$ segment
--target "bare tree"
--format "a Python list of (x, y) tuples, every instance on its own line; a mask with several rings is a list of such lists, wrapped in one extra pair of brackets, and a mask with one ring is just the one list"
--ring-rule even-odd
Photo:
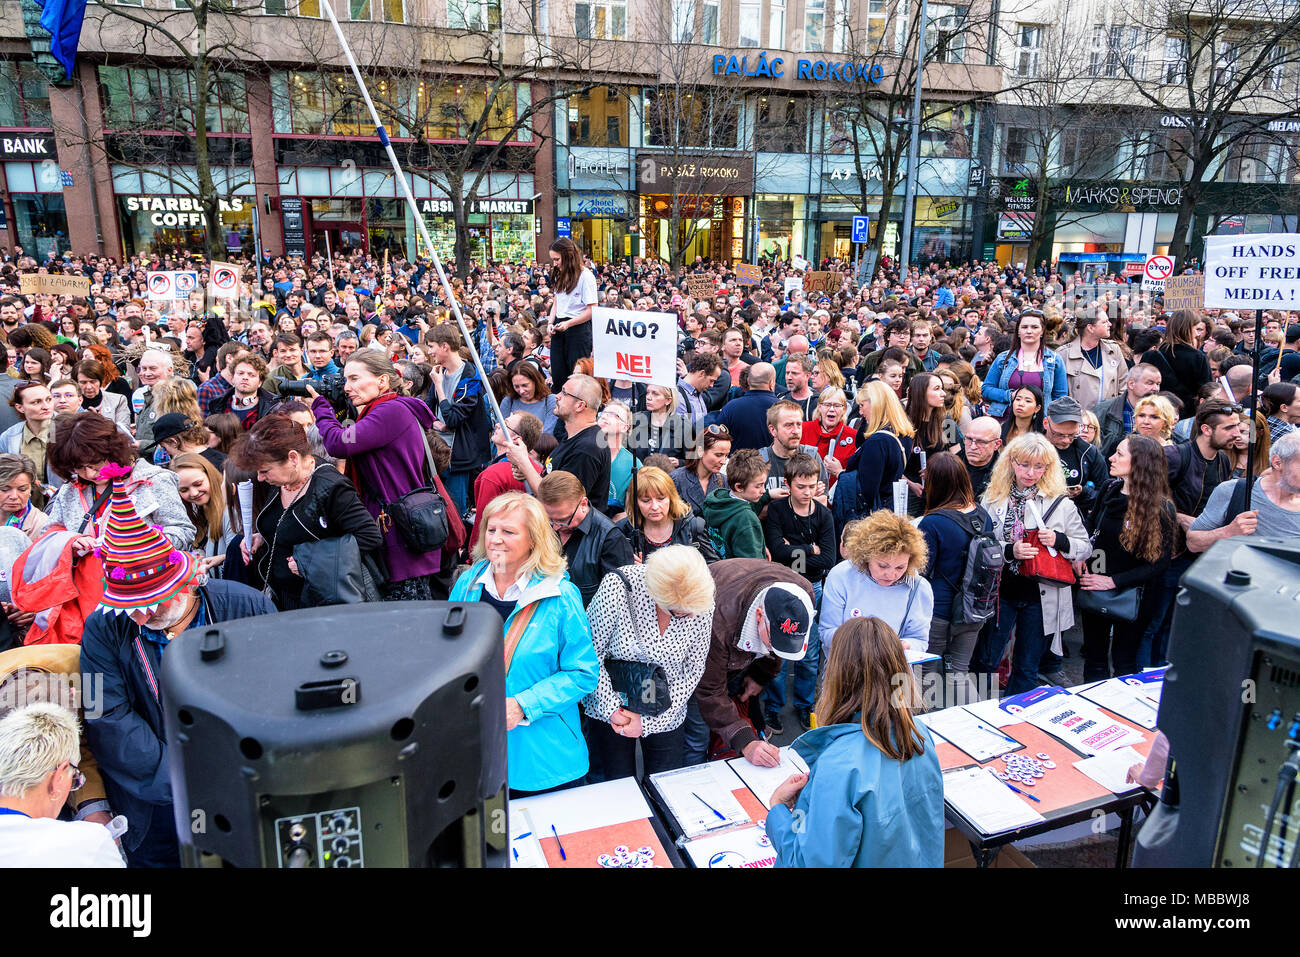
[[(1190, 250), (1190, 228), (1208, 180), (1225, 167), (1228, 174), (1247, 181), (1282, 165), (1278, 157), (1283, 150), (1295, 151), (1292, 119), (1300, 118), (1297, 72), (1300, 65), (1300, 6), (1290, 0), (1156, 0), (1137, 8), (1113, 11), (1115, 26), (1095, 24), (1091, 53), (1101, 73), (1122, 79), (1129, 102), (1145, 106), (1161, 117), (1162, 129), (1152, 135), (1147, 155), (1148, 162), (1162, 165), (1167, 178), (1181, 184), (1181, 201), (1169, 253), (1182, 261)], [(1135, 45), (1144, 55), (1130, 55)]]

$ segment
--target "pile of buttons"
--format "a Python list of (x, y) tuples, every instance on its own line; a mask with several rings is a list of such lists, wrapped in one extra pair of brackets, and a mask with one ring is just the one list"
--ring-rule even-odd
[(994, 771), (995, 775), (1002, 781), (1017, 782), (1028, 787), (1034, 787), (1038, 781), (1044, 777), (1046, 771), (1054, 770), (1057, 766), (1046, 752), (1039, 752), (1033, 757), (1012, 753), (1005, 754), (1000, 757), (1006, 766), (1005, 771)]
[(652, 868), (661, 866), (654, 863), (655, 852), (650, 846), (643, 846), (635, 851), (631, 851), (626, 845), (619, 845), (614, 850), (614, 854), (601, 854), (597, 860), (599, 866), (607, 868)]

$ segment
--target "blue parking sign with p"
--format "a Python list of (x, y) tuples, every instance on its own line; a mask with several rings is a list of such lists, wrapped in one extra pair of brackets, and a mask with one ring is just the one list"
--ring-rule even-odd
[(851, 241), (854, 243), (865, 243), (869, 242), (869, 217), (863, 216), (855, 216), (852, 220), (852, 237)]

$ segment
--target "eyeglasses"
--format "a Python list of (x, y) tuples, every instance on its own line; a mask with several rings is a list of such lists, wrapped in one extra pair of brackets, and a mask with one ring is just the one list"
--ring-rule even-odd
[(578, 397), (568, 392), (561, 388), (560, 395), (564, 396), (568, 398), (572, 401), (579, 402), (585, 402), (585, 400)]
[(556, 531), (562, 531), (569, 528), (578, 510), (580, 510), (585, 499), (580, 499), (574, 510), (566, 520), (562, 522), (550, 521), (551, 528)]
[(966, 442), (971, 445), (980, 446), (992, 445), (1000, 441), (1000, 438), (982, 439), (966, 436)]
[(840, 408), (842, 409), (847, 407), (845, 403), (833, 402), (822, 402), (820, 407), (827, 408)]
[(85, 775), (81, 772), (76, 764), (69, 761), (68, 764), (69, 769), (73, 774), (73, 780), (70, 791), (78, 791), (85, 785), (86, 781)]

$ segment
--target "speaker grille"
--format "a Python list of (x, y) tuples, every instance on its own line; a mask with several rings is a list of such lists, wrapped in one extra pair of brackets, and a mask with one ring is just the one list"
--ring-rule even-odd
[(1271, 668), (1270, 681), (1272, 684), (1290, 688), (1300, 687), (1300, 671), (1281, 667), (1276, 665)]

